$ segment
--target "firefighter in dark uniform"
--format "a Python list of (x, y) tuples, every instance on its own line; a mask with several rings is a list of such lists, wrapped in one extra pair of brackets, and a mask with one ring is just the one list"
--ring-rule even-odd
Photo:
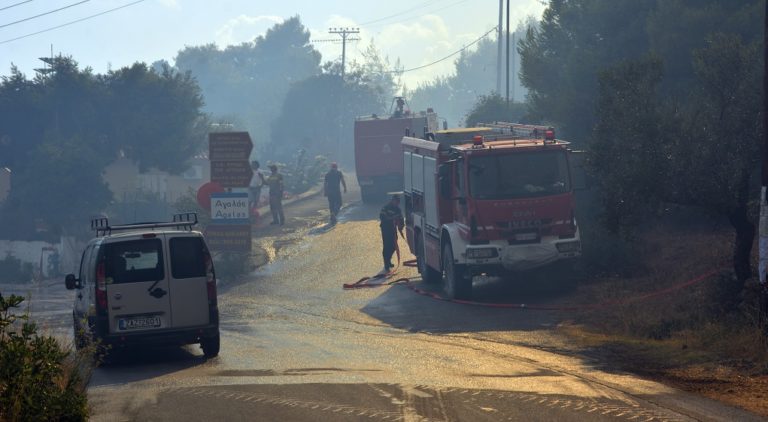
[(384, 273), (388, 273), (393, 267), (391, 260), (393, 254), (397, 247), (397, 232), (403, 237), (403, 217), (400, 207), (399, 209), (400, 199), (399, 194), (394, 194), (386, 205), (381, 209), (380, 216), (380, 226), (383, 245), (383, 249)]
[(324, 186), (323, 191), (325, 196), (328, 198), (330, 214), (330, 220), (331, 224), (335, 224), (337, 221), (337, 216), (342, 204), (342, 195), (341, 186), (343, 186), (344, 193), (346, 193), (347, 189), (343, 174), (338, 170), (338, 166), (335, 162), (331, 164), (331, 169), (326, 174), (324, 178)]

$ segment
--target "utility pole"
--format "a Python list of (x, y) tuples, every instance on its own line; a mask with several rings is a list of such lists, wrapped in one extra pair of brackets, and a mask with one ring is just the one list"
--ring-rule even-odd
[(342, 54), (341, 77), (343, 81), (345, 74), (345, 63), (346, 47), (346, 43), (350, 34), (359, 34), (359, 28), (329, 28), (329, 34), (339, 34), (342, 39)]
[(510, 33), (509, 29), (510, 25), (510, 0), (507, 0), (506, 19), (506, 99), (507, 107), (509, 107), (510, 99), (509, 95), (510, 91), (509, 81), (510, 69), (510, 57), (509, 53), (510, 47), (510, 38), (509, 40)]
[(760, 297), (761, 313), (763, 318), (768, 318), (768, 284), (766, 281), (766, 271), (768, 271), (768, 195), (766, 192), (768, 189), (768, 132), (764, 129), (768, 128), (768, 15), (768, 1), (766, 1), (764, 27), (764, 48), (763, 107), (764, 141), (762, 165), (762, 182), (760, 202), (760, 212), (758, 236), (759, 240), (759, 280), (761, 287)]
[[(516, 76), (517, 72), (516, 71), (516, 59), (515, 61), (516, 53), (516, 49), (513, 48), (512, 53), (512, 61), (511, 72), (512, 70), (511, 98), (513, 105), (515, 101), (515, 96)], [(514, 47), (516, 44), (516, 35), (513, 31), (512, 36), (512, 46)]]
[(497, 72), (496, 87), (496, 91), (500, 96), (501, 92), (501, 80), (502, 58), (502, 42), (503, 20), (503, 6), (504, 0), (499, 0), (499, 13), (497, 31), (498, 31), (497, 42)]

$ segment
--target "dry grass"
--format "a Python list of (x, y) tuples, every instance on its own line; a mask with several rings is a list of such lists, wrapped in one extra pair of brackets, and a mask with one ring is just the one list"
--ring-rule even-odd
[[(758, 307), (759, 290), (755, 281), (749, 281), (743, 291), (730, 275), (729, 264), (733, 236), (729, 231), (695, 232), (663, 227), (644, 234), (639, 240), (642, 245), (639, 258), (645, 268), (630, 277), (617, 277), (595, 280), (579, 288), (578, 300), (585, 304), (604, 303), (612, 305), (581, 312), (570, 323), (562, 325), (561, 330), (581, 344), (622, 367), (716, 399), (740, 406), (763, 416), (768, 416), (768, 334), (765, 321), (760, 318)], [(696, 284), (646, 298), (647, 293), (662, 291), (719, 268), (716, 274)]]

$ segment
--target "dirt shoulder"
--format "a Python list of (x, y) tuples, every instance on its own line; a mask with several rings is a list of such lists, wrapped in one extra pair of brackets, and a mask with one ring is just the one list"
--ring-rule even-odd
[[(644, 234), (642, 256), (643, 267), (628, 275), (605, 277), (584, 283), (576, 294), (576, 301), (587, 306), (558, 330), (600, 362), (691, 392), (738, 407), (768, 418), (768, 344), (764, 322), (760, 321), (757, 300), (759, 289), (754, 281), (748, 282), (743, 290), (735, 286), (727, 265), (732, 245), (732, 235), (726, 230), (707, 232), (677, 232), (667, 230)], [(700, 277), (708, 273), (712, 276)]]

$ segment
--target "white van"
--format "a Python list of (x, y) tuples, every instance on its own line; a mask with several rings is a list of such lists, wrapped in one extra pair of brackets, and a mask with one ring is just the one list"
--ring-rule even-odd
[(216, 281), (212, 257), (200, 232), (192, 229), (198, 218), (195, 213), (176, 214), (172, 222), (127, 224), (110, 226), (106, 218), (91, 220), (91, 226), (97, 236), (88, 243), (83, 253), (78, 278), (73, 274), (66, 275), (66, 288), (77, 291), (73, 314), (76, 345), (83, 346), (88, 333), (102, 345), (116, 347), (135, 344), (171, 345), (199, 343), (206, 358), (219, 355), (220, 341)]

